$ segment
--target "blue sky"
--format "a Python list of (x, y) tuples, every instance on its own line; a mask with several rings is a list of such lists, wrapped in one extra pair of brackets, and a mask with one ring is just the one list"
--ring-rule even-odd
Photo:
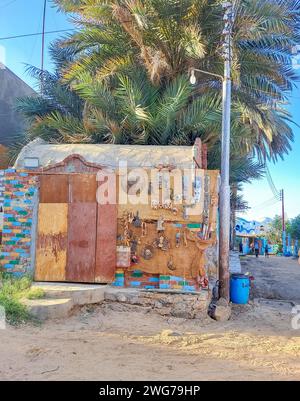
[[(0, 37), (19, 35), (30, 33), (42, 32), (43, 0), (0, 0)], [(25, 72), (25, 64), (31, 64), (40, 67), (41, 63), (41, 36), (33, 36), (33, 37), (13, 39), (4, 41), (0, 41), (2, 48), (0, 52), (2, 61), (4, 52), (4, 64), (19, 76), (31, 85), (35, 84)], [(74, 28), (63, 13), (58, 12), (53, 6), (52, 2), (48, 0), (47, 3), (46, 26), (46, 31), (53, 31)], [(59, 37), (62, 33), (58, 34), (52, 34), (46, 35), (45, 45), (47, 49), (51, 41)], [(45, 68), (51, 69), (51, 60), (47, 51), (45, 54)]]
[[(30, 33), (41, 32), (42, 26), (43, 0), (0, 0), (0, 37), (18, 35)], [(284, 188), (286, 199), (286, 212), (289, 217), (293, 217), (300, 213), (300, 128), (294, 127), (295, 140), (292, 152), (276, 165), (270, 164), (269, 168), (276, 187), (280, 189)], [(32, 86), (34, 83), (25, 71), (25, 64), (31, 64), (39, 67), (41, 62), (41, 36), (13, 39), (5, 41), (0, 41), (0, 60), (15, 73)], [(267, 216), (271, 217), (281, 212), (280, 203), (267, 207), (261, 207), (262, 203), (271, 199), (273, 195), (266, 179), (244, 186), (244, 196), (252, 208), (244, 217), (251, 219), (262, 219)], [(74, 28), (63, 13), (58, 13), (53, 7), (49, 0), (47, 7), (46, 31)], [(300, 125), (300, 112), (299, 108), (300, 98), (300, 89), (295, 89), (292, 95), (290, 110), (295, 121)], [(63, 34), (51, 34), (46, 36), (46, 49), (51, 42)], [(45, 68), (51, 69), (51, 61), (47, 52), (45, 58)]]
[[(271, 163), (268, 165), (274, 183), (278, 190), (284, 189), (285, 193), (285, 203), (286, 215), (290, 218), (294, 217), (300, 213), (300, 130), (297, 126), (293, 125), (295, 140), (292, 146), (293, 148), (289, 155), (285, 156), (283, 161), (279, 161), (275, 164)], [(272, 198), (273, 194), (268, 184), (267, 178), (262, 180), (253, 182), (244, 186), (244, 196), (251, 206), (251, 210), (244, 216), (250, 219), (256, 219), (260, 221), (265, 217), (272, 217), (276, 214), (281, 214), (281, 205), (279, 202), (269, 207), (264, 207), (262, 204)], [(295, 122), (300, 125), (300, 91), (297, 87), (292, 94), (289, 110), (292, 115)]]

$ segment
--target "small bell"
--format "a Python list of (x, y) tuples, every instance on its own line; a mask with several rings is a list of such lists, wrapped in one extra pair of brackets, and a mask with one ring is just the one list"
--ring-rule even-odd
[(164, 223), (164, 218), (162, 216), (158, 219), (157, 224), (157, 231), (163, 231), (165, 230)]
[(174, 265), (173, 259), (171, 256), (167, 264), (168, 269), (172, 271), (176, 270), (176, 267)]

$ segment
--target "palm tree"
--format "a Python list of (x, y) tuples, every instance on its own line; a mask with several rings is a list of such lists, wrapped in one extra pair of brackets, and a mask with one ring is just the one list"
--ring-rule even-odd
[[(216, 0), (113, 0), (109, 1), (93, 0), (55, 0), (62, 10), (74, 13), (80, 30), (65, 41), (65, 45), (72, 46), (76, 49), (77, 58), (63, 75), (68, 82), (77, 81), (88, 70), (92, 76), (113, 86), (117, 75), (121, 73), (126, 74), (140, 67), (144, 68), (151, 82), (158, 87), (166, 87), (179, 76), (186, 74), (190, 67), (194, 67), (221, 74), (223, 69), (223, 61), (221, 55), (221, 43), (223, 24), (221, 2)], [(234, 46), (233, 81), (233, 106), (237, 116), (236, 123), (245, 133), (243, 143), (248, 152), (252, 151), (262, 159), (270, 158), (274, 160), (289, 151), (293, 135), (289, 125), (290, 117), (285, 108), (288, 93), (292, 89), (296, 76), (291, 64), (291, 48), (299, 42), (300, 0), (236, 0), (236, 19), (233, 38)], [(193, 101), (206, 95), (213, 98), (220, 96), (220, 81), (206, 75), (199, 75), (199, 84), (193, 94)]]
[[(37, 136), (53, 141), (76, 142), (97, 142), (190, 145), (198, 135), (208, 145), (211, 167), (219, 167), (219, 157), (221, 122), (221, 107), (220, 82), (214, 78), (199, 74), (199, 85), (192, 87), (188, 82), (188, 70), (193, 67), (221, 74), (224, 66), (220, 51), (223, 25), (221, 4), (217, 0), (111, 0), (55, 0), (60, 8), (75, 15), (75, 22), (81, 29), (50, 49), (56, 65), (56, 71), (52, 74), (31, 68), (31, 72), (46, 83), (43, 94), (35, 99), (23, 99), (19, 107), (32, 122), (29, 132), (30, 139)], [(287, 94), (291, 90), (295, 77), (291, 67), (291, 46), (299, 42), (299, 1), (265, 0), (238, 1), (234, 37), (233, 93), (231, 157), (232, 161), (232, 175), (244, 171), (244, 176), (237, 179), (252, 177), (253, 169), (243, 169), (244, 163), (248, 164), (252, 156), (259, 156), (263, 162), (267, 157), (274, 159), (289, 151), (293, 135), (288, 124), (290, 117), (284, 108)]]
[(41, 85), (43, 81), (43, 88), (42, 93), (34, 97), (26, 97), (18, 99), (16, 107), (26, 117), (30, 124), (25, 141), (27, 142), (38, 136), (46, 140), (55, 141), (65, 140), (66, 141), (84, 141), (85, 137), (85, 132), (81, 129), (79, 132), (77, 128), (82, 126), (82, 121), (84, 110), (84, 101), (74, 92), (70, 86), (62, 82), (62, 71), (74, 58), (74, 51), (70, 48), (60, 48), (55, 42), (50, 48), (50, 53), (55, 67), (53, 73), (31, 66), (26, 67), (28, 72), (37, 82), (39, 89)]
[[(219, 160), (219, 133), (221, 129), (221, 118), (222, 114), (220, 97), (213, 92), (207, 92), (193, 100), (194, 89), (190, 83), (186, 75), (179, 76), (167, 85), (157, 87), (150, 81), (142, 68), (136, 69), (134, 73), (130, 72), (126, 75), (121, 73), (115, 74), (114, 83), (110, 85), (87, 72), (79, 74), (77, 82), (73, 82), (72, 86), (61, 82), (60, 71), (53, 75), (46, 72), (41, 73), (37, 68), (30, 68), (31, 72), (46, 82), (43, 95), (35, 98), (26, 98), (19, 101), (19, 108), (31, 121), (29, 132), (29, 139), (39, 136), (47, 140), (68, 142), (115, 143), (132, 143), (162, 145), (174, 144), (181, 145), (192, 145), (198, 135), (207, 144), (214, 161)], [(232, 153), (243, 155), (250, 152), (244, 139), (248, 140), (251, 133), (248, 126), (241, 128), (241, 117), (238, 110), (234, 108), (233, 113), (234, 117), (232, 125)], [(51, 52), (56, 56), (56, 49)]]

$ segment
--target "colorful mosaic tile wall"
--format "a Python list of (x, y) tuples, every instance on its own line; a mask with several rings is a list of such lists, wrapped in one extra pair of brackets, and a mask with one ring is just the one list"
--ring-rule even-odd
[(159, 286), (160, 289), (168, 289), (184, 291), (189, 292), (199, 291), (199, 286), (196, 280), (188, 280), (182, 277), (166, 275), (160, 275)]
[(8, 273), (19, 274), (28, 273), (31, 268), (31, 231), (33, 220), (33, 212), (34, 196), (36, 192), (36, 180), (24, 171), (17, 171), (14, 169), (8, 169), (3, 171), (0, 180), (0, 188), (3, 188), (3, 218), (2, 241), (0, 259), (1, 257), (1, 270)]
[(137, 269), (132, 271), (126, 271), (125, 273), (124, 269), (117, 268), (115, 275), (115, 281), (111, 284), (117, 287), (140, 288), (149, 289), (154, 289), (159, 287), (159, 274), (149, 274)]
[(0, 170), (0, 206), (1, 210), (3, 208), (4, 196), (4, 192), (5, 188), (4, 187), (4, 170)]
[(126, 272), (125, 277), (126, 278), (125, 282), (125, 286), (131, 288), (139, 288), (150, 289), (154, 289), (159, 287), (159, 275), (157, 274), (151, 274), (143, 272), (140, 270), (132, 270), (134, 271)]
[(195, 280), (188, 280), (182, 277), (173, 276), (167, 275), (149, 274), (141, 271), (142, 270), (125, 271), (120, 268), (116, 270), (115, 280), (111, 285), (118, 287), (152, 289), (173, 290), (177, 290), (185, 292), (193, 292), (198, 291), (202, 288), (208, 288), (208, 282), (199, 283)]

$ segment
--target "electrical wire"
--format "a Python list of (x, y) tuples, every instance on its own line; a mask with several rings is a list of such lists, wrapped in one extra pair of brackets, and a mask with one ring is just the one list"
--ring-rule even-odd
[(276, 198), (274, 197), (264, 202), (253, 207), (251, 207), (251, 209), (255, 209), (256, 211), (259, 210), (267, 208), (272, 206), (278, 203), (280, 201)]
[(261, 203), (253, 207), (252, 208), (252, 209), (259, 210), (267, 208), (272, 206), (276, 204), (281, 201), (281, 192), (277, 190), (276, 186), (275, 185), (270, 172), (268, 166), (265, 166), (266, 175), (267, 181), (273, 195), (273, 197), (272, 198)]
[(9, 2), (0, 7), (0, 9), (6, 8), (7, 7), (16, 2), (18, 0), (13, 0)]
[(275, 185), (272, 178), (269, 170), (267, 166), (265, 166), (266, 173), (266, 177), (270, 188), (275, 198), (279, 201), (281, 198), (280, 193), (275, 186)]
[[(37, 32), (39, 33), (34, 33), (18, 35), (6, 37), (0, 37), (0, 40), (7, 40), (20, 38), (27, 37), (42, 35), (44, 33), (42, 32)], [(58, 30), (50, 31), (46, 31), (45, 34), (52, 34), (56, 33), (69, 32), (77, 30), (75, 29), (66, 29), (62, 30)]]

